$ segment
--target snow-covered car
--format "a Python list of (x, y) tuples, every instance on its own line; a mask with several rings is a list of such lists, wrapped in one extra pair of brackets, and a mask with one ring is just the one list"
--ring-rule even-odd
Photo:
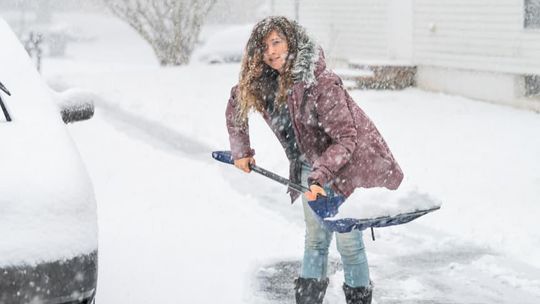
[(96, 291), (97, 273), (97, 223), (96, 202), (90, 179), (79, 154), (64, 122), (71, 122), (90, 118), (93, 114), (93, 104), (88, 100), (90, 95), (79, 91), (72, 91), (61, 94), (52, 91), (36, 71), (25, 50), (5, 21), (0, 19), (0, 133), (0, 303), (92, 303)]
[(248, 40), (253, 27), (253, 25), (250, 24), (246, 25), (239, 25), (231, 26), (221, 30), (216, 31), (208, 37), (202, 46), (194, 51), (194, 57), (197, 61), (212, 64), (235, 62), (240, 62), (243, 54), (243, 49)]

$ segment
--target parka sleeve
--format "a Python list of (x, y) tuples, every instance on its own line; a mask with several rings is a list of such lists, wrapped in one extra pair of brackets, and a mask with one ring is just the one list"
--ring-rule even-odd
[(356, 141), (357, 133), (352, 113), (347, 103), (347, 97), (343, 88), (338, 82), (333, 82), (319, 95), (316, 105), (316, 110), (319, 125), (331, 139), (332, 143), (314, 162), (312, 172), (307, 179), (310, 184), (316, 182), (321, 185), (325, 185), (329, 182), (334, 180), (336, 174), (350, 159), (356, 147)]
[(226, 116), (226, 123), (229, 136), (230, 147), (233, 159), (235, 160), (255, 155), (255, 151), (250, 147), (249, 130), (249, 126), (247, 120), (245, 123), (239, 122), (236, 118), (239, 111), (237, 97), (237, 85), (232, 88), (225, 114)]

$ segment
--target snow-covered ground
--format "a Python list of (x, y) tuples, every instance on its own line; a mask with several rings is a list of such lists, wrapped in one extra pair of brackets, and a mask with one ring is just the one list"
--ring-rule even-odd
[[(290, 205), (283, 188), (253, 174), (247, 175), (211, 160), (210, 151), (228, 148), (224, 111), (230, 88), (238, 80), (238, 64), (210, 65), (197, 63), (175, 68), (159, 68), (149, 47), (126, 26), (114, 19), (89, 15), (65, 15), (58, 18), (79, 25), (82, 33), (93, 39), (70, 44), (67, 58), (44, 58), (44, 75), (52, 87), (60, 90), (75, 86), (86, 88), (100, 95), (96, 117), (91, 121), (72, 125), (70, 129), (77, 142), (94, 182), (98, 204), (100, 255), (98, 303), (209, 303), (217, 300), (221, 303), (266, 303), (256, 279), (261, 269), (268, 271), (276, 261), (299, 261), (302, 255), (303, 225), (300, 204)], [(408, 89), (400, 92), (356, 91), (350, 93), (379, 127), (406, 175), (407, 182), (444, 201), (442, 209), (406, 225), (376, 230), (377, 242), (366, 241), (377, 303), (540, 303), (540, 232), (536, 222), (540, 215), (540, 142), (540, 116), (534, 113), (463, 98)], [(252, 144), (257, 151), (257, 164), (284, 175), (287, 171), (286, 159), (277, 142), (260, 118), (254, 116), (251, 123)], [(345, 303), (339, 290), (343, 275), (338, 267), (328, 294), (329, 303)], [(332, 247), (331, 256), (337, 259), (338, 253)]]

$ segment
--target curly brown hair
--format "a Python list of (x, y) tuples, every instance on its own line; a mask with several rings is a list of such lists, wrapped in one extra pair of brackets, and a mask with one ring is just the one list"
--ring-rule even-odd
[[(292, 67), (298, 51), (298, 47), (297, 34), (299, 26), (296, 22), (281, 16), (268, 17), (258, 22), (254, 27), (245, 48), (241, 66), (240, 78), (238, 87), (239, 91), (239, 119), (246, 122), (249, 110), (254, 110), (262, 112), (267, 102), (275, 102), (276, 107), (283, 106), (286, 102), (288, 92), (293, 83)], [(281, 74), (270, 67), (263, 61), (264, 46), (264, 40), (272, 31), (276, 31), (280, 36), (286, 40), (288, 47), (288, 55)]]

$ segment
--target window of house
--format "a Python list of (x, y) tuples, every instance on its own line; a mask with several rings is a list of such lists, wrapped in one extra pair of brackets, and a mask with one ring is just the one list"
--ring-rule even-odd
[(524, 26), (526, 28), (536, 29), (540, 29), (540, 0), (525, 0)]
[(540, 97), (540, 75), (526, 75), (524, 76), (525, 84), (525, 94), (526, 96), (535, 97)]

